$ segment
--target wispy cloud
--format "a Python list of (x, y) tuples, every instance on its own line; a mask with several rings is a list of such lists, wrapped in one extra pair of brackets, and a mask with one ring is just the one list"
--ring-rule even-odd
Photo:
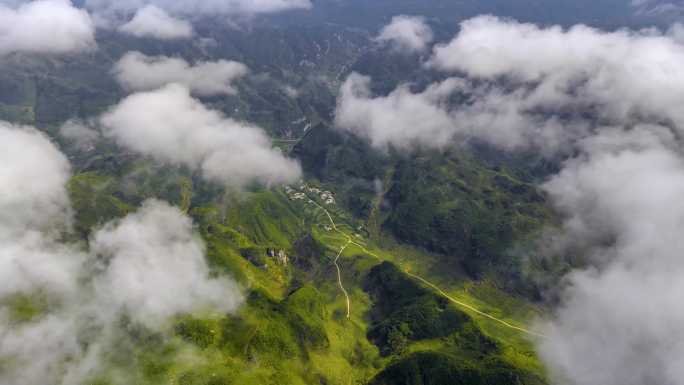
[(124, 33), (139, 37), (150, 37), (162, 40), (186, 39), (192, 37), (194, 33), (192, 25), (190, 22), (178, 19), (171, 16), (164, 10), (153, 5), (148, 5), (138, 10), (132, 19), (118, 28), (118, 30)]
[(225, 117), (220, 112), (209, 109), (190, 95), (190, 91), (182, 85), (172, 84), (155, 91), (136, 93), (124, 99), (101, 118), (104, 133), (121, 145), (143, 155), (151, 156), (159, 161), (186, 166), (200, 171), (206, 179), (239, 189), (254, 182), (270, 185), (294, 182), (301, 177), (301, 168), (297, 162), (284, 156), (280, 151), (272, 146), (270, 138), (261, 128)]
[[(70, 208), (66, 185), (70, 175), (68, 162), (47, 137), (30, 127), (18, 127), (2, 122), (0, 128), (0, 281), (0, 358), (3, 362), (0, 383), (80, 385), (107, 368), (106, 353), (126, 348), (122, 341), (128, 339), (124, 319), (153, 331), (164, 333), (170, 317), (191, 312), (204, 311), (222, 313), (234, 311), (243, 299), (237, 284), (225, 276), (211, 278), (205, 259), (203, 241), (194, 234), (191, 219), (177, 209), (159, 201), (148, 201), (135, 213), (95, 231), (88, 247), (64, 242), (63, 235), (69, 232)], [(12, 298), (22, 296), (44, 304), (31, 319), (13, 319)]]
[(128, 52), (115, 65), (112, 71), (118, 82), (126, 89), (132, 91), (150, 91), (171, 83), (178, 83), (187, 87), (195, 94), (202, 96), (209, 96), (223, 94), (233, 94), (237, 91), (233, 86), (233, 82), (249, 73), (249, 69), (243, 64), (235, 61), (221, 60), (213, 62), (201, 62), (191, 65), (183, 59), (160, 56), (150, 57), (138, 52)]
[(393, 146), (409, 150), (418, 144), (438, 148), (476, 138), (510, 151), (533, 150), (564, 158), (561, 171), (542, 185), (564, 221), (549, 250), (563, 255), (566, 245), (584, 251), (590, 266), (567, 275), (559, 309), (549, 321), (540, 321), (548, 337), (539, 343), (540, 352), (557, 384), (607, 385), (630, 384), (680, 384), (683, 372), (679, 360), (684, 353), (681, 335), (684, 315), (677, 304), (684, 295), (684, 261), (680, 256), (684, 226), (684, 206), (679, 203), (684, 192), (684, 156), (681, 151), (684, 116), (680, 104), (684, 97), (684, 47), (675, 31), (660, 33), (654, 30), (605, 32), (585, 26), (543, 27), (484, 15), (464, 22), (452, 41), (437, 46), (426, 66), (454, 77), (431, 85), (422, 91), (412, 91), (406, 84), (387, 95), (371, 95), (368, 79), (353, 74), (342, 87), (337, 114), (337, 126), (367, 138), (378, 147)]
[(425, 51), (433, 40), (434, 35), (432, 30), (423, 17), (414, 16), (400, 15), (392, 18), (391, 22), (382, 28), (379, 34), (374, 40), (382, 45), (389, 45), (399, 52), (411, 53)]
[[(102, 0), (86, 0), (85, 6), (93, 15), (99, 26), (111, 28), (130, 22), (134, 23), (136, 31), (146, 31), (145, 35), (151, 37), (155, 34), (146, 33), (156, 29), (156, 36), (167, 35), (162, 38), (168, 38), (169, 26), (173, 25), (173, 36), (178, 34), (180, 23), (189, 22), (205, 17), (220, 17), (232, 20), (255, 17), (256, 15), (274, 13), (294, 9), (309, 9), (313, 4), (308, 0), (156, 0), (122, 0), (118, 1)], [(166, 26), (165, 33), (160, 34), (162, 25)]]
[(30, 2), (15, 4), (14, 7), (0, 3), (0, 55), (12, 53), (66, 54), (90, 50), (96, 48), (95, 37), (95, 26), (88, 13), (73, 6), (69, 0), (38, 0)]

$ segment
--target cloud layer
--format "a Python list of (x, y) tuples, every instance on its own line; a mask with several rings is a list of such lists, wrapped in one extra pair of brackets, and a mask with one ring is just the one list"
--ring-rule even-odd
[(576, 26), (566, 31), (559, 27), (541, 28), (534, 25), (508, 22), (492, 17), (480, 17), (463, 23), (461, 33), (448, 44), (436, 47), (430, 64), (442, 70), (463, 72), (470, 77), (490, 80), (501, 76), (520, 83), (533, 83), (537, 86), (530, 98), (541, 107), (576, 106), (582, 98), (600, 107), (596, 109), (602, 119), (619, 122), (642, 118), (671, 119), (680, 127), (684, 127), (684, 113), (677, 107), (678, 101), (684, 94), (684, 68), (678, 65), (684, 58), (684, 47), (670, 36), (648, 31), (642, 33), (622, 31), (608, 33), (584, 26)]
[(68, 279), (78, 267), (79, 257), (72, 258), (65, 254), (61, 247), (52, 248), (46, 247), (59, 233), (54, 229), (63, 229), (69, 225), (70, 217), (70, 207), (66, 185), (70, 175), (70, 166), (65, 156), (57, 150), (47, 137), (30, 127), (17, 127), (5, 122), (0, 122), (0, 277), (3, 283), (0, 287), (0, 297), (33, 288), (44, 288), (57, 293), (68, 292), (73, 289), (73, 282)]
[(17, 230), (21, 233), (31, 230), (40, 229), (45, 225), (53, 226), (55, 222), (66, 224), (68, 218), (69, 202), (65, 185), (70, 175), (70, 166), (66, 158), (44, 135), (29, 127), (17, 127), (5, 122), (0, 121), (0, 177), (0, 183), (3, 187), (0, 196), (0, 230), (11, 237), (18, 234), (7, 234), (11, 230)]
[(376, 148), (387, 149), (390, 145), (404, 149), (422, 145), (429, 147), (441, 147), (449, 144), (457, 129), (447, 109), (446, 103), (450, 94), (464, 84), (456, 79), (433, 85), (421, 93), (412, 93), (408, 86), (401, 86), (386, 96), (373, 97), (370, 88), (370, 78), (353, 72), (342, 85), (337, 107), (335, 120), (337, 127), (368, 139)]
[[(676, 358), (684, 354), (684, 346), (679, 344), (684, 313), (673, 309), (675, 303), (684, 293), (684, 264), (676, 253), (682, 246), (679, 235), (684, 229), (684, 207), (678, 203), (683, 186), (684, 160), (678, 148), (684, 117), (678, 105), (684, 93), (684, 70), (678, 65), (684, 58), (684, 48), (672, 37), (652, 32), (603, 32), (580, 25), (565, 31), (559, 27), (545, 28), (487, 17), (480, 17), (464, 23), (460, 34), (448, 44), (435, 49), (431, 64), (434, 68), (462, 73), (479, 81), (505, 83), (520, 94), (512, 100), (516, 116), (556, 116), (559, 129), (551, 137), (563, 139), (557, 149), (570, 148), (577, 155), (567, 160), (562, 171), (543, 186), (565, 219), (559, 245), (571, 244), (584, 250), (595, 267), (569, 275), (563, 303), (553, 320), (544, 325), (548, 338), (540, 343), (540, 352), (558, 383), (593, 385), (641, 384), (646, 383), (679, 384), (684, 373)], [(549, 149), (544, 141), (535, 145)]]
[(540, 353), (549, 365), (558, 383), (583, 384), (634, 385), (647, 383), (666, 384), (680, 384), (683, 373), (678, 359), (684, 352), (682, 324), (684, 315), (677, 305), (684, 293), (684, 266), (679, 251), (684, 245), (680, 235), (684, 228), (684, 209), (680, 197), (684, 190), (684, 160), (679, 152), (670, 147), (675, 141), (674, 136), (664, 136), (646, 127), (631, 132), (607, 133), (590, 139), (583, 145), (585, 154), (582, 158), (570, 160), (563, 171), (544, 186), (566, 218), (563, 237), (583, 246), (598, 268), (573, 272), (567, 279), (569, 287), (553, 321), (543, 325), (547, 339), (540, 342)]
[(163, 56), (151, 57), (138, 52), (128, 52), (115, 65), (112, 71), (118, 82), (126, 89), (132, 91), (147, 91), (157, 89), (169, 83), (179, 83), (189, 88), (195, 95), (208, 96), (223, 94), (234, 94), (236, 91), (232, 83), (247, 74), (249, 69), (242, 63), (224, 60), (213, 62), (199, 62), (193, 65), (180, 58), (172, 58)]
[(402, 52), (420, 52), (426, 50), (433, 39), (433, 32), (422, 17), (401, 15), (393, 17), (390, 23), (382, 28), (379, 34), (375, 39), (378, 43), (385, 45), (390, 45), (396, 50)]
[[(122, 327), (122, 316), (153, 331), (164, 332), (166, 320), (176, 315), (198, 311), (230, 312), (240, 304), (242, 297), (234, 282), (225, 277), (210, 278), (202, 241), (194, 234), (191, 220), (177, 209), (158, 201), (148, 201), (138, 212), (95, 232), (88, 248), (62, 242), (62, 235), (69, 231), (69, 206), (66, 184), (69, 178), (69, 163), (47, 137), (30, 127), (18, 127), (2, 122), (0, 128), (0, 234), (0, 357), (3, 362), (0, 383), (79, 385), (103, 370), (104, 354), (120, 348), (127, 334)], [(13, 317), (11, 298), (22, 296), (47, 304), (33, 319), (16, 321)]]
[(301, 177), (301, 169), (298, 163), (284, 156), (279, 150), (272, 147), (270, 139), (261, 128), (224, 117), (220, 112), (208, 109), (197, 100), (192, 98), (188, 89), (178, 84), (173, 84), (155, 91), (137, 93), (126, 98), (102, 117), (101, 121), (105, 135), (113, 139), (119, 144), (140, 154), (150, 156), (162, 162), (186, 166), (201, 171), (205, 179), (241, 189), (254, 181), (269, 185), (293, 182)]
[(91, 252), (103, 259), (106, 266), (96, 279), (94, 285), (100, 304), (113, 309), (124, 309), (130, 313), (134, 321), (152, 328), (174, 315), (202, 310), (210, 310), (222, 313), (234, 310), (241, 301), (237, 287), (232, 281), (225, 279), (209, 279), (209, 270), (204, 257), (204, 243), (193, 231), (192, 221), (177, 209), (159, 201), (148, 201), (138, 212), (130, 215), (119, 222), (109, 224), (95, 234), (91, 242)]
[(95, 49), (95, 26), (88, 13), (73, 6), (69, 0), (37, 0), (31, 2), (19, 4), (15, 7), (0, 4), (0, 55), (15, 53), (66, 54)]
[(100, 139), (101, 135), (95, 128), (93, 128), (91, 123), (77, 119), (71, 119), (60, 126), (59, 135), (76, 148), (83, 151), (91, 149), (96, 143)]
[[(105, 26), (117, 25), (132, 15), (147, 7), (152, 6), (162, 10), (167, 14), (176, 19), (191, 20), (203, 17), (226, 17), (230, 18), (241, 17), (249, 17), (260, 14), (272, 13), (295, 9), (309, 9), (312, 5), (310, 0), (186, 0), (121, 0), (117, 1), (103, 0), (85, 0), (85, 7), (92, 12), (100, 25)], [(159, 16), (152, 18), (158, 20)], [(153, 19), (148, 16), (147, 20)], [(145, 25), (146, 29), (151, 27)]]
[(139, 37), (149, 37), (164, 40), (184, 39), (192, 37), (194, 33), (192, 25), (186, 21), (174, 18), (162, 9), (152, 5), (148, 5), (138, 10), (130, 21), (118, 28), (120, 32)]
[[(421, 144), (434, 142), (434, 124), (438, 125), (441, 138), (458, 139), (476, 137), (508, 149), (534, 148), (554, 152), (571, 146), (573, 142), (589, 134), (590, 125), (618, 125), (636, 122), (664, 123), (670, 121), (677, 127), (684, 127), (684, 112), (677, 106), (684, 95), (684, 70), (678, 63), (684, 62), (684, 47), (674, 37), (649, 31), (641, 33), (626, 31), (604, 32), (584, 26), (577, 26), (567, 30), (557, 27), (544, 28), (504, 20), (489, 16), (482, 16), (463, 22), (461, 32), (449, 43), (437, 46), (427, 65), (434, 69), (464, 76), (439, 83), (440, 96), (436, 99), (431, 90), (439, 85), (434, 84), (421, 92), (412, 92), (409, 86), (402, 86), (389, 95), (373, 97), (357, 76), (352, 76), (343, 87), (337, 113), (338, 126), (372, 138), (381, 137), (380, 145), (390, 144), (405, 148), (408, 134)], [(405, 114), (404, 101), (413, 107), (434, 114), (436, 119), (423, 125), (390, 123), (385, 118)]]
[(460, 32), (451, 42), (436, 47), (426, 66), (453, 76), (417, 92), (407, 84), (386, 95), (370, 95), (369, 79), (353, 74), (342, 87), (337, 113), (337, 126), (367, 138), (377, 147), (393, 146), (407, 150), (418, 146), (439, 148), (475, 138), (507, 150), (534, 150), (566, 158), (561, 171), (542, 186), (563, 218), (562, 230), (553, 239), (549, 249), (562, 255), (567, 245), (584, 252), (592, 267), (574, 272), (566, 277), (562, 301), (553, 318), (538, 325), (548, 337), (539, 343), (540, 352), (556, 384), (596, 385), (681, 384), (684, 373), (679, 359), (684, 353), (683, 333), (684, 313), (678, 304), (684, 296), (684, 261), (681, 257), (684, 207), (680, 202), (684, 189), (684, 155), (681, 150), (684, 116), (680, 104), (684, 97), (684, 47), (674, 30), (664, 34), (651, 30), (606, 32), (583, 26), (545, 28), (484, 15), (464, 22)]
[[(573, 140), (586, 134), (588, 129), (587, 123), (581, 120), (563, 122), (554, 114), (567, 106), (561, 105), (542, 105), (548, 101), (536, 97), (533, 90), (525, 88), (505, 89), (492, 84), (474, 84), (470, 79), (450, 78), (430, 85), (421, 92), (411, 91), (411, 85), (402, 85), (385, 96), (372, 95), (369, 78), (352, 73), (342, 85), (335, 116), (336, 128), (367, 138), (373, 146), (384, 150), (390, 147), (406, 150), (421, 148), (440, 148), (476, 138), (508, 150), (528, 150), (533, 148), (549, 155), (561, 151)], [(462, 100), (457, 105), (452, 100)], [(574, 110), (566, 110), (570, 115)], [(580, 111), (576, 105), (575, 110)]]

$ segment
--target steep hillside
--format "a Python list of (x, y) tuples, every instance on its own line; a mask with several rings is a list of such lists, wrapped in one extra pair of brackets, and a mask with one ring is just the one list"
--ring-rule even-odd
[[(98, 48), (79, 55), (49, 57), (15, 54), (0, 57), (0, 120), (36, 126), (67, 156), (73, 175), (67, 184), (69, 222), (54, 237), (56, 242), (67, 242), (77, 255), (88, 253), (102, 231), (111, 231), (152, 201), (166, 201), (178, 215), (187, 216), (189, 239), (206, 259), (208, 279), (224, 278), (235, 283), (243, 299), (236, 311), (204, 311), (178, 313), (154, 329), (123, 312), (105, 329), (114, 344), (100, 347), (91, 336), (103, 331), (79, 326), (77, 346), (95, 352), (103, 361), (79, 374), (89, 377), (82, 385), (229, 385), (312, 385), (344, 385), (547, 384), (546, 372), (533, 350), (533, 342), (542, 336), (527, 326), (544, 312), (536, 305), (540, 290), (517, 251), (527, 249), (545, 225), (555, 221), (545, 197), (535, 185), (556, 163), (542, 163), (536, 155), (508, 156), (484, 146), (457, 146), (441, 151), (377, 150), (364, 140), (333, 128), (339, 86), (352, 71), (374, 76), (373, 91), (384, 95), (402, 82), (420, 87), (444, 76), (425, 69), (421, 55), (401, 55), (380, 46), (372, 39), (380, 23), (393, 12), (424, 12), (424, 4), (413, 1), (364, 3), (365, 11), (350, 15), (349, 7), (361, 4), (324, 1), (306, 17), (297, 11), (252, 20), (249, 28), (240, 28), (210, 17), (195, 27), (200, 39), (166, 41), (126, 36), (109, 29), (98, 29)], [(185, 162), (143, 153), (104, 133), (98, 118), (130, 93), (116, 82), (111, 68), (128, 51), (186, 59), (190, 64), (228, 58), (249, 66), (249, 74), (235, 82), (235, 91), (220, 95), (192, 95), (207, 108), (211, 128), (220, 112), (228, 119), (260, 126), (267, 134), (258, 138), (298, 161), (303, 169), (302, 181), (288, 185), (255, 182), (237, 186), (206, 179), (206, 170), (198, 166), (213, 154), (201, 154)], [(2, 298), (0, 309), (18, 329), (70, 308), (41, 289)], [(97, 292), (97, 280), (113, 263), (108, 250), (95, 250), (77, 284)], [(437, 38), (446, 39), (455, 30), (456, 20), (479, 8), (474, 3), (435, 24)], [(60, 132), (60, 126), (76, 118), (93, 138), (85, 144)], [(455, 5), (437, 1), (429, 17), (453, 10)], [(163, 116), (163, 132), (179, 118), (173, 112)], [(0, 355), (0, 373), (17, 363)], [(143, 279), (136, 276), (125, 283), (135, 288)], [(68, 376), (67, 369), (53, 368), (59, 375)], [(508, 7), (499, 3), (487, 5), (493, 9)], [(155, 268), (141, 263), (142, 270)]]
[[(321, 200), (319, 190), (308, 185), (294, 186), (287, 191), (257, 191), (238, 197), (208, 202), (197, 193), (203, 189), (191, 183), (183, 182), (154, 190), (150, 196), (161, 198), (163, 193), (178, 197), (175, 201), (191, 214), (206, 245), (209, 262), (215, 273), (235, 277), (244, 290), (246, 302), (236, 315), (198, 314), (181, 317), (173, 322), (174, 339), (145, 334), (145, 329), (131, 324), (130, 334), (138, 342), (131, 356), (124, 359), (113, 352), (107, 371), (97, 378), (98, 384), (109, 384), (108, 379), (125, 367), (141, 385), (167, 379), (173, 384), (346, 384), (350, 383), (405, 384), (421, 372), (426, 379), (477, 379), (486, 383), (503, 383), (510, 379), (520, 379), (524, 383), (538, 383), (543, 372), (529, 355), (528, 336), (461, 307), (420, 281), (404, 273), (403, 268), (439, 281), (448, 276), (450, 284), (444, 287), (460, 299), (486, 312), (522, 325), (535, 312), (530, 308), (526, 313), (523, 299), (512, 298), (493, 287), (467, 288), (467, 277), (429, 273), (439, 262), (438, 258), (404, 247), (385, 250), (376, 247), (356, 230), (361, 223), (335, 205)], [(70, 190), (76, 211), (76, 229), (86, 229), (124, 214), (146, 188), (144, 184), (125, 194), (114, 187), (123, 185), (116, 177), (85, 173), (73, 178)], [(163, 170), (164, 180), (177, 173), (182, 182), (183, 171)], [(17, 314), (27, 314), (27, 307), (16, 302)], [(348, 307), (342, 288), (348, 293)], [(495, 303), (483, 305), (494, 297)]]

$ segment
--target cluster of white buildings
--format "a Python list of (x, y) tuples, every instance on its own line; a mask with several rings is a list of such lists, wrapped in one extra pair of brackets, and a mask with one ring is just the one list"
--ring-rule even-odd
[(283, 250), (279, 250), (277, 251), (274, 249), (269, 248), (267, 251), (267, 255), (276, 261), (276, 263), (283, 266), (287, 266), (289, 263), (289, 259), (287, 255)]
[[(331, 191), (322, 190), (318, 188), (309, 186), (305, 183), (301, 182), (298, 189), (296, 189), (290, 186), (285, 186), (285, 191), (290, 199), (294, 201), (297, 200), (301, 200), (303, 201), (308, 199), (307, 193), (318, 196), (322, 202), (327, 205), (335, 205), (336, 201), (334, 195)], [(309, 198), (309, 203), (314, 203)]]
[(336, 202), (334, 197), (332, 193), (328, 191), (323, 191), (320, 195), (321, 200), (326, 204), (329, 205), (334, 205)]

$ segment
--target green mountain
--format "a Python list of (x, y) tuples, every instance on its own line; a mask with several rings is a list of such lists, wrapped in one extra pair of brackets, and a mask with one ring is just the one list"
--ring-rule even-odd
[[(0, 119), (35, 126), (49, 135), (69, 157), (75, 173), (67, 187), (75, 217), (69, 239), (87, 245), (94, 231), (135, 211), (150, 197), (166, 201), (188, 214), (205, 245), (212, 276), (232, 276), (242, 288), (246, 300), (235, 314), (187, 314), (170, 320), (167, 333), (157, 333), (124, 319), (126, 340), (135, 343), (106, 352), (104, 369), (86, 384), (114, 385), (123, 371), (137, 384), (210, 385), (240, 384), (401, 385), (548, 384), (546, 371), (534, 352), (534, 339), (543, 338), (527, 326), (546, 310), (539, 302), (543, 288), (533, 277), (562, 270), (564, 266), (537, 266), (522, 259), (520, 250), (529, 250), (544, 227), (557, 221), (537, 183), (558, 166), (533, 154), (506, 155), (480, 144), (441, 151), (379, 152), (364, 141), (331, 128), (339, 85), (352, 70), (374, 76), (373, 90), (384, 94), (402, 82), (425, 84), (440, 76), (422, 69), (420, 57), (395, 55), (374, 45), (370, 39), (393, 12), (420, 12), (432, 17), (453, 11), (453, 3), (436, 1), (429, 13), (421, 1), (364, 3), (368, 13), (349, 11), (359, 1), (317, 1), (308, 17), (298, 11), (256, 20), (253, 29), (240, 30), (214, 19), (197, 26), (197, 33), (217, 42), (207, 48), (191, 42), (164, 42), (126, 37), (110, 31), (99, 31), (97, 51), (72, 57), (52, 58), (18, 55), (3, 57), (0, 78)], [(194, 61), (228, 58), (246, 63), (252, 73), (237, 83), (237, 94), (202, 98), (204, 103), (235, 119), (263, 126), (280, 149), (301, 162), (305, 175), (301, 184), (277, 187), (252, 186), (245, 192), (235, 192), (204, 180), (197, 172), (133, 155), (104, 138), (88, 149), (78, 148), (57, 134), (61, 124), (72, 118), (89, 119), (107, 110), (126, 94), (111, 77), (111, 66), (122, 54), (133, 49), (149, 55), (179, 56)], [(14, 297), (4, 303), (18, 323), (31, 321), (46, 311), (45, 297), (39, 295)], [(465, 2), (468, 10), (436, 21), (438, 35), (451, 36), (457, 21), (479, 9), (475, 2)], [(487, 9), (516, 11), (504, 2), (488, 2)], [(567, 4), (553, 17), (560, 20), (573, 5)]]
[[(257, 190), (234, 199), (205, 191), (181, 170), (163, 169), (133, 191), (122, 191), (120, 177), (92, 172), (75, 175), (69, 188), (76, 211), (76, 229), (87, 229), (127, 213), (142, 196), (164, 198), (188, 210), (207, 246), (207, 256), (214, 274), (230, 274), (245, 288), (246, 302), (235, 315), (189, 315), (173, 320), (173, 336), (147, 335), (142, 330), (129, 330), (137, 344), (134, 355), (122, 360), (114, 354), (108, 365), (112, 375), (122, 368), (136, 373), (136, 383), (153, 384), (168, 380), (175, 384), (337, 384), (358, 383), (381, 384), (509, 383), (544, 384), (544, 370), (534, 356), (529, 335), (506, 325), (523, 325), (540, 312), (523, 297), (506, 293), (490, 280), (474, 281), (464, 272), (443, 268), (450, 264), (441, 256), (394, 241), (389, 235), (376, 241), (367, 236), (365, 223), (339, 206), (327, 205), (318, 196), (315, 185), (293, 186), (293, 190)], [(141, 171), (155, 166), (144, 162), (135, 165)], [(103, 373), (97, 384), (108, 384), (108, 373)], [(421, 278), (439, 286), (443, 293), (424, 283)], [(294, 198), (302, 190), (306, 199)]]

